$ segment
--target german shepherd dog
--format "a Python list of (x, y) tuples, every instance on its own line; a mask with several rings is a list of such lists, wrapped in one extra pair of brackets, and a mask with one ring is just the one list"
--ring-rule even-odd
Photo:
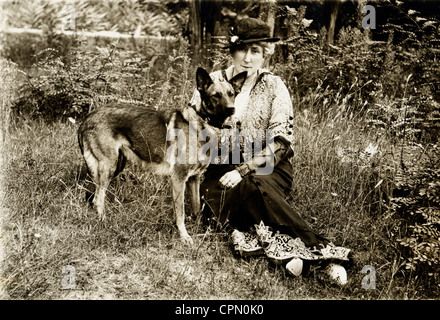
[[(162, 112), (140, 106), (118, 105), (109, 105), (91, 112), (79, 127), (78, 134), (79, 145), (90, 176), (96, 187), (93, 204), (96, 208), (101, 221), (105, 220), (104, 206), (106, 190), (112, 180), (123, 170), (127, 159), (158, 174), (170, 176), (176, 223), (182, 241), (186, 244), (192, 245), (193, 241), (187, 232), (185, 225), (184, 195), (185, 187), (189, 188), (192, 211), (196, 216), (200, 210), (200, 181), (202, 176), (209, 164), (198, 160), (195, 164), (190, 164), (189, 157), (189, 148), (185, 148), (187, 162), (176, 161), (167, 150), (171, 144), (167, 135), (173, 129), (183, 131), (188, 138), (191, 125), (197, 124), (197, 132), (215, 127), (221, 127), (225, 120), (235, 112), (234, 105), (235, 96), (239, 93), (247, 75), (245, 71), (229, 81), (213, 81), (207, 72), (202, 68), (198, 68), (196, 74), (197, 87), (201, 97), (201, 104), (197, 106), (188, 106), (180, 110), (175, 110), (171, 112)], [(197, 140), (196, 150), (200, 150), (202, 143)]]

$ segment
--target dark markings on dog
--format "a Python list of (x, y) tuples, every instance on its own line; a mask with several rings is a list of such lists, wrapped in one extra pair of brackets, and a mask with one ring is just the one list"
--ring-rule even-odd
[[(192, 165), (189, 161), (180, 163), (167, 158), (167, 149), (172, 143), (167, 140), (167, 133), (173, 129), (178, 129), (185, 133), (185, 137), (189, 137), (190, 123), (197, 122), (197, 130), (214, 130), (213, 126), (220, 127), (226, 119), (234, 113), (234, 100), (236, 95), (240, 90), (246, 78), (246, 72), (238, 75), (229, 81), (213, 81), (204, 69), (198, 68), (196, 75), (197, 88), (203, 102), (198, 106), (189, 106), (181, 110), (166, 113), (147, 108), (143, 106), (136, 106), (115, 104), (102, 107), (90, 113), (79, 127), (78, 134), (79, 145), (87, 166), (88, 172), (95, 186), (95, 193), (93, 199), (93, 203), (101, 220), (105, 219), (104, 207), (106, 190), (111, 181), (115, 177), (123, 170), (127, 160), (136, 164), (157, 174), (170, 176), (174, 206), (176, 224), (183, 242), (189, 244), (193, 243), (192, 238), (188, 235), (185, 225), (184, 197), (186, 186), (190, 194), (192, 212), (196, 215), (200, 212), (200, 180), (209, 163), (203, 163), (199, 161)], [(189, 159), (189, 148), (186, 148), (186, 159)], [(198, 141), (197, 150), (202, 147), (202, 142)]]

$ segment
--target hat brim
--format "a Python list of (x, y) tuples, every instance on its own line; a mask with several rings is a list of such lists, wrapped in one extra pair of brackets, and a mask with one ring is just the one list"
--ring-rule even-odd
[(268, 38), (259, 38), (255, 39), (241, 40), (237, 43), (231, 43), (221, 48), (226, 49), (243, 44), (246, 44), (260, 42), (276, 42), (280, 40), (280, 38), (272, 37)]

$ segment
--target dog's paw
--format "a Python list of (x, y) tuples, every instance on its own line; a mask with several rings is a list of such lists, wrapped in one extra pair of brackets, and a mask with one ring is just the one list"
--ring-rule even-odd
[(194, 242), (192, 238), (188, 235), (181, 235), (181, 239), (182, 243), (183, 243), (187, 246), (192, 247), (194, 244)]

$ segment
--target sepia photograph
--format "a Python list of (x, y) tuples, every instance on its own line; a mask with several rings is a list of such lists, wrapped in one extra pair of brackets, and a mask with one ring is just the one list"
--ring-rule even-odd
[(138, 300), (159, 302), (147, 305), (167, 318), (186, 316), (190, 318), (250, 316), (266, 317), (292, 311), (291, 301), (421, 301), (439, 301), (440, 285), (440, 1), (425, 0), (0, 0), (0, 300)]

